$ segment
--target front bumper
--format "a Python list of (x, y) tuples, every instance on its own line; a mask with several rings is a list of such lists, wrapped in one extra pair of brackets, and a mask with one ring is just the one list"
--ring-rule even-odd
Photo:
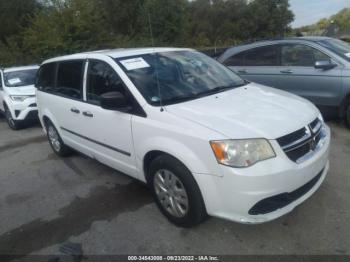
[(9, 104), (9, 108), (11, 112), (13, 119), (17, 121), (29, 120), (33, 120), (38, 118), (38, 110), (35, 97), (31, 98), (28, 98), (22, 102), (18, 102), (12, 101)]
[[(276, 141), (271, 141), (278, 157), (261, 162), (251, 167), (242, 169), (220, 166), (223, 177), (209, 175), (195, 174), (194, 175), (200, 188), (205, 202), (208, 214), (214, 216), (242, 223), (255, 224), (270, 221), (282, 216), (287, 213), (291, 212), (294, 208), (310, 197), (320, 186), (324, 180), (329, 170), (329, 164), (328, 160), (330, 141), (330, 129), (325, 125), (325, 135), (322, 147), (311, 157), (302, 163), (298, 164), (289, 159), (280, 147)], [(295, 198), (288, 198), (289, 202), (282, 204), (277, 202), (277, 207), (270, 207), (262, 211), (255, 207), (261, 207), (262, 201), (270, 200), (282, 195), (286, 198), (286, 193)]]

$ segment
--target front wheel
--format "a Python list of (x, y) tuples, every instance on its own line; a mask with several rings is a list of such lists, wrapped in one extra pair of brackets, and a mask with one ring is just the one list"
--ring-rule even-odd
[(47, 136), (51, 147), (56, 154), (62, 157), (64, 157), (69, 156), (72, 152), (72, 150), (68, 147), (65, 145), (58, 132), (54, 125), (50, 122), (48, 121), (46, 125)]
[(22, 123), (23, 122), (14, 120), (12, 115), (9, 109), (7, 108), (5, 108), (5, 117), (7, 122), (9, 126), (12, 130), (17, 130), (21, 129), (22, 125)]
[(201, 223), (207, 218), (207, 215), (203, 199), (199, 188), (190, 171), (178, 160), (168, 155), (162, 155), (158, 157), (151, 163), (149, 173), (149, 184), (152, 190), (157, 205), (163, 214), (173, 223), (178, 226), (185, 227), (191, 227)]

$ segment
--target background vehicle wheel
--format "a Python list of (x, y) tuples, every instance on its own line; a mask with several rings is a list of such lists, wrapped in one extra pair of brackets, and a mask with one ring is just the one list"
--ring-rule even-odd
[(350, 100), (345, 109), (345, 123), (348, 128), (350, 128)]
[(201, 223), (207, 218), (207, 215), (203, 199), (199, 188), (190, 171), (178, 160), (168, 155), (161, 155), (152, 162), (149, 169), (148, 183), (152, 190), (157, 205), (163, 214), (173, 223), (178, 226), (185, 227), (191, 227)]
[(72, 150), (67, 146), (64, 144), (57, 130), (53, 124), (49, 121), (47, 121), (46, 126), (47, 136), (51, 147), (56, 154), (62, 157), (66, 157), (72, 154)]
[(18, 121), (14, 120), (12, 115), (9, 109), (7, 108), (5, 108), (5, 117), (7, 122), (9, 126), (12, 130), (17, 130), (21, 129), (22, 125), (22, 121)]

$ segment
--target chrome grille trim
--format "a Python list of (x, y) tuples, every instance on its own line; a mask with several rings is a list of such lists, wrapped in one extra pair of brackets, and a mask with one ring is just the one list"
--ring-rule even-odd
[[(323, 147), (324, 142), (326, 135), (324, 124), (322, 120), (317, 118), (305, 127), (287, 135), (276, 140), (280, 145), (282, 149), (290, 160), (299, 164), (305, 161), (315, 154), (319, 149)], [(305, 133), (303, 136), (303, 131)]]
[(310, 142), (312, 139), (313, 138), (318, 136), (322, 130), (321, 131), (321, 127), (317, 132), (317, 133), (313, 135), (312, 136), (310, 131), (310, 135), (307, 137), (309, 138), (303, 139), (305, 140), (299, 139), (302, 140), (298, 143), (293, 143), (294, 145), (282, 147), (282, 148), (286, 153), (296, 149), (300, 147), (301, 147), (307, 143), (311, 143)]
[(305, 135), (301, 138), (289, 144), (282, 146), (282, 148), (284, 151), (288, 151), (292, 150), (297, 147), (297, 145), (301, 144), (302, 145), (310, 139), (312, 135), (309, 129), (307, 128), (305, 128)]

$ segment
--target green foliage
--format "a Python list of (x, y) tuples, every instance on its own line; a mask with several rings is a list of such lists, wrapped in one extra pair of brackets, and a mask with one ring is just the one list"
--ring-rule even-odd
[[(289, 26), (293, 19), (293, 15), (289, 8), (289, 0), (191, 0), (48, 0), (13, 0), (0, 2), (0, 10), (7, 9), (7, 14), (0, 13), (0, 22), (5, 23), (8, 28), (0, 28), (0, 64), (13, 64), (39, 62), (44, 59), (59, 55), (91, 50), (107, 48), (146, 46), (154, 45), (159, 46), (190, 46), (194, 47), (225, 46), (235, 44), (247, 40), (270, 37), (283, 34), (289, 30)], [(11, 15), (16, 12), (16, 16)]]
[(320, 35), (324, 34), (331, 25), (333, 22), (335, 26), (338, 36), (340, 36), (343, 34), (350, 34), (350, 8), (345, 8), (336, 14), (328, 18), (324, 18), (314, 24), (309, 26), (305, 26), (297, 29), (295, 31), (299, 32), (303, 32), (307, 34), (314, 35)]

